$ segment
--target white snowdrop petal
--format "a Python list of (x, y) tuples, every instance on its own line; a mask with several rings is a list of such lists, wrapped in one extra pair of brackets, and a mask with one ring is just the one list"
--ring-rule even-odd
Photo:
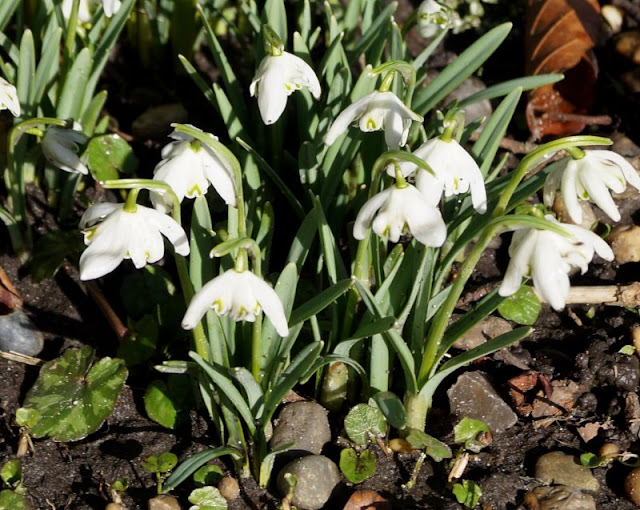
[(118, 210), (123, 208), (123, 204), (106, 202), (92, 205), (85, 211), (79, 223), (80, 228), (83, 229), (91, 226)]
[[(143, 213), (145, 216), (145, 221), (154, 226), (157, 231), (166, 237), (175, 248), (176, 253), (184, 256), (188, 255), (190, 250), (189, 243), (185, 232), (181, 225), (176, 222), (172, 217), (149, 208), (144, 208)], [(138, 206), (140, 209), (142, 206)]]
[[(221, 299), (222, 291), (230, 284), (224, 274), (213, 279), (204, 285), (193, 297), (190, 302), (181, 324), (182, 328), (189, 330), (194, 329), (209, 308), (213, 308), (214, 302), (219, 301), (225, 304), (229, 300)], [(227, 310), (216, 310), (219, 315), (224, 315)]]
[(382, 192), (375, 195), (365, 203), (358, 213), (358, 214), (354, 223), (353, 231), (354, 239), (361, 240), (365, 238), (368, 229), (371, 224), (373, 218), (381, 207), (385, 202), (391, 192), (391, 189), (387, 189)]
[(252, 273), (248, 273), (253, 277), (251, 280), (251, 286), (255, 296), (262, 309), (273, 325), (280, 336), (286, 337), (289, 332), (287, 321), (282, 303), (275, 290), (264, 281)]
[(578, 167), (575, 160), (571, 160), (566, 166), (561, 178), (561, 187), (563, 200), (568, 214), (572, 221), (578, 224), (582, 222), (582, 210), (579, 203), (576, 191), (577, 187), (577, 177)]

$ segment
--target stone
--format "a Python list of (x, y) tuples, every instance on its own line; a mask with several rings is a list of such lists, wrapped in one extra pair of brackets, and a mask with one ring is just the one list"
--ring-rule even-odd
[(452, 413), (460, 417), (467, 417), (481, 420), (487, 424), (492, 432), (502, 432), (513, 426), (517, 421), (517, 416), (507, 403), (501, 398), (488, 380), (483, 372), (477, 371), (475, 372), (466, 372), (459, 376), (456, 382), (447, 392)]
[(611, 232), (607, 240), (611, 246), (616, 262), (620, 264), (631, 262), (636, 262), (640, 261), (640, 226), (634, 225), (616, 226)]
[(487, 318), (478, 323), (456, 340), (452, 347), (463, 350), (469, 350), (478, 346), (486, 342), (487, 340), (492, 339), (502, 334), (512, 331), (512, 327), (508, 321), (499, 317), (489, 316)]
[(275, 450), (289, 443), (294, 443), (289, 449), (316, 454), (320, 454), (324, 445), (331, 440), (331, 433), (326, 410), (318, 403), (307, 401), (289, 403), (283, 407), (272, 435), (270, 442), (271, 449)]
[(636, 506), (640, 506), (640, 468), (634, 468), (626, 477), (624, 483), (624, 488), (625, 494), (629, 500), (633, 502)]
[(166, 495), (159, 495), (149, 500), (148, 501), (148, 510), (181, 510), (181, 507), (177, 499), (173, 496), (164, 494)]
[(44, 336), (37, 328), (21, 308), (16, 308), (6, 315), (0, 315), (0, 350), (7, 352), (13, 352), (28, 356), (37, 356), (42, 350), (44, 346)]
[(582, 490), (597, 491), (599, 488), (599, 483), (592, 473), (590, 469), (579, 464), (574, 456), (566, 454), (562, 452), (557, 451), (542, 455), (536, 462), (534, 476), (546, 484), (552, 484), (565, 485)]
[(563, 485), (558, 485), (551, 487), (539, 487), (533, 490), (533, 494), (536, 496), (539, 510), (596, 510), (596, 505), (593, 497), (574, 488)]
[(218, 489), (221, 495), (228, 501), (232, 501), (238, 498), (240, 494), (240, 489), (238, 481), (234, 478), (229, 476), (225, 476), (218, 484)]
[(291, 504), (304, 510), (316, 510), (322, 508), (330, 498), (333, 491), (340, 481), (340, 474), (337, 465), (326, 457), (319, 455), (310, 455), (295, 460), (286, 465), (278, 474), (277, 486), (283, 497), (289, 493), (289, 486), (285, 478), (286, 473), (294, 475), (297, 479), (297, 483), (294, 488)]

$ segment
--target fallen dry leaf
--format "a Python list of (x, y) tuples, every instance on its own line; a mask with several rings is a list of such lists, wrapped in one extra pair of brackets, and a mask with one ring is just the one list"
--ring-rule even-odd
[(529, 95), (527, 107), (527, 119), (532, 136), (537, 140), (547, 135), (563, 136), (580, 132), (585, 126), (588, 120), (585, 116), (590, 110), (593, 100), (593, 90), (598, 73), (597, 64), (591, 50), (600, 39), (602, 32), (602, 23), (598, 0), (527, 0), (527, 28), (525, 38), (526, 72), (529, 76), (548, 73), (562, 73), (566, 76), (562, 81), (533, 90)]
[(343, 510), (391, 510), (392, 508), (391, 504), (384, 498), (375, 491), (368, 489), (362, 489), (353, 493), (343, 508)]

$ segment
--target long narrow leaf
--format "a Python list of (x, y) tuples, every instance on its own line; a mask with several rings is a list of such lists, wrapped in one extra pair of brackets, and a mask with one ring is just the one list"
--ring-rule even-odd
[(351, 278), (346, 278), (333, 285), (294, 310), (291, 314), (289, 321), (290, 327), (301, 323), (320, 312), (333, 303), (348, 290), (352, 287), (354, 282)]
[(224, 455), (231, 455), (235, 457), (241, 457), (240, 453), (236, 449), (229, 447), (219, 447), (210, 449), (191, 455), (175, 469), (167, 479), (163, 485), (163, 493), (168, 493), (172, 491), (198, 469), (207, 463), (215, 459)]
[(543, 74), (534, 76), (522, 77), (502, 82), (480, 91), (460, 101), (457, 105), (460, 107), (486, 100), (492, 99), (506, 95), (518, 87), (521, 87), (523, 91), (531, 90), (549, 84), (555, 83), (563, 79), (565, 75), (559, 74)]

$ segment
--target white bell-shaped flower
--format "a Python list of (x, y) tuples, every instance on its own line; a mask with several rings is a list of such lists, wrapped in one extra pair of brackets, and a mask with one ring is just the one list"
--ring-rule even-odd
[[(81, 23), (90, 23), (92, 19), (90, 0), (80, 0), (79, 4), (78, 13), (78, 21)], [(65, 19), (69, 19), (71, 15), (71, 11), (73, 3), (73, 0), (63, 0), (61, 5), (62, 13)]]
[(117, 13), (121, 6), (121, 0), (102, 0), (102, 3), (105, 14), (105, 16), (110, 18), (116, 13)]
[[(433, 203), (438, 203), (443, 192), (447, 197), (464, 193), (470, 191), (473, 207), (481, 214), (486, 212), (487, 204), (486, 192), (483, 177), (479, 167), (471, 155), (455, 140), (446, 141), (439, 138), (433, 138), (416, 149), (413, 154), (425, 161), (435, 174), (422, 170), (418, 171), (417, 165), (405, 161), (398, 163), (404, 178), (417, 172), (415, 176), (416, 187)], [(394, 167), (390, 166), (387, 170), (388, 175), (394, 175)]]
[(46, 159), (55, 167), (71, 173), (75, 173), (88, 174), (88, 170), (85, 164), (81, 160), (77, 153), (80, 151), (80, 145), (87, 142), (88, 137), (78, 130), (65, 128), (57, 126), (49, 126), (44, 135), (41, 142), (41, 149)]
[(447, 27), (450, 23), (451, 10), (435, 0), (424, 0), (418, 8), (417, 21), (417, 30), (421, 37), (428, 38), (434, 37), (439, 32)]
[(510, 296), (520, 288), (523, 277), (531, 276), (534, 287), (538, 294), (556, 310), (564, 309), (570, 287), (569, 275), (574, 268), (579, 268), (584, 274), (595, 253), (609, 261), (614, 259), (613, 252), (606, 242), (593, 232), (578, 226), (558, 222), (553, 216), (548, 215), (544, 218), (558, 224), (572, 236), (568, 237), (553, 231), (530, 228), (515, 231), (509, 249), (510, 261), (499, 291), (500, 296)]
[(189, 243), (183, 228), (169, 216), (150, 208), (138, 205), (132, 213), (124, 209), (124, 204), (102, 203), (92, 206), (86, 210), (80, 221), (80, 228), (84, 229), (85, 242), (88, 246), (80, 258), (80, 280), (89, 280), (101, 277), (112, 271), (125, 259), (131, 259), (136, 268), (141, 268), (148, 263), (158, 262), (164, 255), (164, 235), (174, 246), (176, 253), (185, 256), (189, 254)]
[(188, 330), (193, 329), (201, 319), (210, 307), (220, 316), (230, 315), (234, 321), (246, 321), (253, 322), (262, 310), (274, 326), (279, 335), (285, 338), (288, 334), (289, 330), (282, 303), (273, 288), (249, 270), (239, 271), (235, 269), (230, 269), (207, 283), (195, 294), (189, 305), (182, 322), (182, 327)]
[(18, 99), (16, 87), (0, 77), (0, 110), (8, 109), (14, 117), (20, 116), (21, 111), (19, 99)]
[(557, 189), (561, 190), (566, 209), (572, 221), (576, 223), (582, 223), (582, 211), (578, 200), (587, 200), (594, 203), (614, 221), (620, 221), (620, 214), (609, 191), (620, 193), (625, 190), (628, 183), (640, 191), (640, 177), (634, 167), (622, 156), (612, 151), (606, 150), (590, 150), (584, 152), (585, 156), (579, 159), (568, 158), (565, 164), (550, 173), (547, 177), (544, 188), (544, 202), (547, 207), (552, 207)]
[[(165, 146), (162, 151), (163, 160), (157, 165), (154, 171), (154, 180), (164, 181), (171, 187), (181, 203), (185, 197), (192, 198), (204, 195), (211, 184), (225, 202), (232, 206), (236, 206), (236, 193), (231, 164), (223, 156), (207, 145), (198, 141), (186, 134), (175, 131), (169, 136), (176, 141)], [(156, 209), (162, 212), (170, 212), (173, 204), (172, 200), (165, 194), (153, 191), (150, 195), (151, 200)], [(216, 136), (210, 135), (216, 140)]]
[(353, 103), (340, 113), (331, 126), (325, 137), (324, 143), (331, 146), (337, 138), (345, 132), (352, 123), (357, 122), (361, 130), (365, 132), (384, 130), (386, 143), (390, 150), (394, 150), (406, 144), (409, 131), (412, 121), (422, 122), (424, 118), (406, 107), (402, 101), (392, 92), (384, 92), (374, 91)]
[(321, 94), (321, 87), (318, 79), (313, 69), (302, 59), (284, 50), (278, 55), (270, 54), (264, 57), (250, 85), (250, 95), (257, 97), (259, 109), (263, 122), (267, 125), (275, 123), (280, 117), (285, 109), (288, 97), (295, 91), (306, 87), (317, 100)]
[(377, 235), (384, 237), (388, 237), (390, 241), (397, 242), (402, 234), (411, 234), (421, 243), (427, 246), (437, 247), (442, 246), (446, 238), (446, 227), (439, 210), (432, 204), (426, 201), (424, 196), (413, 186), (406, 184), (402, 186), (395, 185), (377, 194), (367, 201), (357, 215), (353, 230), (354, 237), (359, 240), (365, 239), (369, 225)]

